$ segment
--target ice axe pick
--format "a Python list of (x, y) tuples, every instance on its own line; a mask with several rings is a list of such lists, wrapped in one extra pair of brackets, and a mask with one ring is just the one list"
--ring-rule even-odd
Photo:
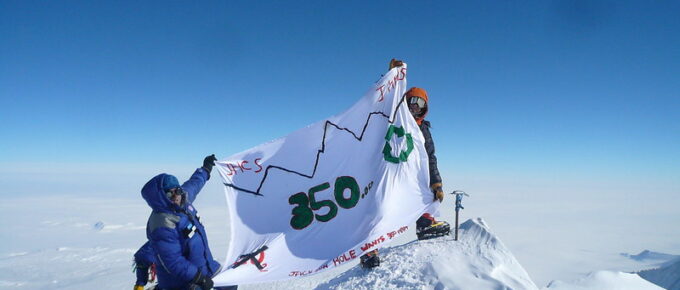
[(455, 210), (456, 214), (455, 219), (455, 236), (454, 240), (457, 241), (458, 239), (459, 218), (459, 211), (464, 208), (462, 205), (462, 200), (463, 196), (469, 196), (467, 193), (461, 190), (456, 190), (450, 193), (451, 194), (456, 196), (455, 204), (456, 205)]

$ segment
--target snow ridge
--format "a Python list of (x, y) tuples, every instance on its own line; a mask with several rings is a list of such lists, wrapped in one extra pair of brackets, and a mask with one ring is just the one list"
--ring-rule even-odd
[(644, 279), (653, 283), (666, 289), (673, 290), (680, 290), (680, 259), (674, 259), (674, 263), (655, 269), (646, 270), (638, 272), (638, 275)]
[(633, 273), (627, 273), (615, 271), (596, 271), (589, 274), (582, 278), (569, 282), (565, 282), (557, 280), (551, 282), (543, 289), (548, 290), (596, 290), (605, 289), (628, 290), (661, 290), (661, 288), (641, 278), (637, 275)]
[(459, 241), (453, 241), (453, 235), (424, 241), (415, 241), (399, 246), (389, 248), (380, 251), (381, 266), (370, 270), (366, 270), (356, 266), (325, 283), (318, 286), (317, 289), (538, 289), (527, 273), (501, 241), (489, 229), (485, 222), (480, 218), (468, 220), (460, 226)]

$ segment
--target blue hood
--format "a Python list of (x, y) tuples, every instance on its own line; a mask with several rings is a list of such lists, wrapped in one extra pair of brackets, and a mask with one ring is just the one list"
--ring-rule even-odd
[(175, 211), (180, 208), (172, 203), (166, 195), (162, 188), (163, 188), (163, 184), (164, 177), (169, 174), (162, 173), (154, 177), (145, 184), (141, 191), (143, 197), (146, 201), (149, 206), (155, 211), (166, 212), (171, 212)]

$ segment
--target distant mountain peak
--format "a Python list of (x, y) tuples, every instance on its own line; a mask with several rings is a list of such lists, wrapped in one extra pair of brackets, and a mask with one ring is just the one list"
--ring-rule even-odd
[(621, 253), (622, 256), (638, 261), (647, 261), (654, 260), (663, 262), (670, 261), (675, 259), (680, 258), (680, 255), (675, 255), (657, 252), (651, 251), (646, 249), (636, 255), (632, 255), (627, 253)]

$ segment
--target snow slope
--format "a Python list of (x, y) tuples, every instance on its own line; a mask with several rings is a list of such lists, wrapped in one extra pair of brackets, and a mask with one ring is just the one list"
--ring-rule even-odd
[(637, 275), (638, 274), (609, 271), (597, 271), (589, 274), (582, 278), (569, 282), (555, 281), (551, 282), (548, 286), (542, 289), (549, 290), (600, 290), (605, 289), (628, 290), (661, 290), (662, 288), (643, 279)]
[(130, 289), (134, 282), (134, 275), (131, 271), (132, 255), (145, 241), (145, 224), (149, 211), (148, 206), (143, 204), (112, 199), (44, 197), (13, 199), (0, 204), (0, 209), (3, 229), (0, 233), (0, 289)]
[(527, 273), (503, 244), (489, 229), (482, 219), (478, 218), (464, 222), (460, 228), (459, 241), (454, 241), (453, 236), (449, 236), (425, 241), (417, 241), (381, 250), (381, 266), (370, 270), (363, 269), (357, 265), (333, 279), (318, 286), (317, 289), (538, 289)]
[(638, 275), (648, 281), (649, 281), (666, 289), (675, 290), (680, 290), (680, 259), (675, 259), (674, 262), (662, 267), (655, 269), (646, 270), (638, 272)]
[[(145, 225), (150, 209), (139, 198), (123, 199), (93, 197), (89, 198), (56, 196), (22, 197), (6, 199), (0, 205), (0, 241), (0, 289), (130, 289), (135, 279), (131, 269), (132, 255), (146, 240)], [(429, 289), (537, 289), (535, 285), (507, 248), (480, 218), (465, 222), (461, 227), (460, 241), (454, 242), (451, 237), (415, 242), (415, 232), (411, 229), (392, 247), (381, 250), (383, 265), (377, 269), (366, 271), (357, 267), (358, 261), (317, 275), (292, 280), (239, 286), (241, 290), (256, 289), (404, 288)], [(198, 202), (202, 220), (210, 232), (211, 246), (216, 257), (224, 257), (229, 239), (228, 216), (219, 196), (204, 195)], [(557, 281), (550, 284), (550, 289), (584, 289), (583, 285), (604, 285), (598, 289), (624, 289), (623, 283), (637, 289), (659, 289), (636, 275), (613, 272), (608, 274), (592, 274), (571, 284)], [(640, 272), (645, 277), (663, 277), (680, 272), (677, 265), (666, 272), (662, 269)], [(610, 254), (618, 259), (633, 261), (636, 268), (631, 270), (615, 266), (599, 268), (620, 271), (636, 271), (643, 268), (641, 263), (621, 256), (616, 252)], [(560, 266), (560, 261), (546, 258), (541, 262), (544, 267)], [(453, 221), (452, 216), (444, 216), (444, 220)], [(571, 271), (590, 271), (581, 267)], [(453, 212), (452, 203), (446, 212)], [(650, 260), (655, 266), (660, 260)], [(550, 245), (558, 250), (560, 245)]]
[(136, 250), (132, 248), (118, 248), (92, 247), (78, 248), (61, 247), (28, 252), (12, 253), (0, 259), (0, 289), (114, 289), (122, 287), (129, 288), (133, 285), (130, 258)]

